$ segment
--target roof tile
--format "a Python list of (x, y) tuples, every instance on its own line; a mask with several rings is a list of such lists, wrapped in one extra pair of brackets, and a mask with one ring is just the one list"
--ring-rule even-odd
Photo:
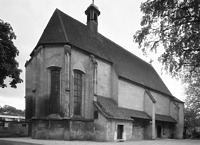
[(175, 119), (170, 116), (158, 114), (155, 114), (155, 120), (160, 121), (168, 122), (175, 123), (177, 122)]
[(147, 115), (148, 114), (142, 111), (135, 110), (123, 108), (118, 107), (116, 103), (110, 98), (98, 96), (97, 98), (97, 102), (94, 102), (95, 106), (101, 111), (104, 116), (110, 119), (119, 119), (133, 121), (133, 118), (137, 118), (150, 120), (150, 117)]
[(48, 24), (43, 33), (36, 47), (43, 44), (50, 44), (67, 43), (79, 48), (87, 52), (104, 59), (111, 62), (114, 66), (116, 70), (118, 75), (122, 77), (140, 84), (145, 86), (161, 92), (170, 96), (172, 95), (166, 86), (152, 66), (146, 62), (124, 49), (120, 46), (98, 33), (92, 33), (88, 27), (84, 24), (80, 22), (69, 16), (57, 9), (56, 9)]

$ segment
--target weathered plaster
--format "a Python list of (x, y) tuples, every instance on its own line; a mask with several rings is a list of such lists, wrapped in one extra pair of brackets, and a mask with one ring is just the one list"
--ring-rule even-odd
[(129, 109), (133, 109), (143, 111), (144, 109), (144, 89), (129, 82), (121, 79), (119, 79), (118, 96), (118, 103), (119, 107), (124, 107)]

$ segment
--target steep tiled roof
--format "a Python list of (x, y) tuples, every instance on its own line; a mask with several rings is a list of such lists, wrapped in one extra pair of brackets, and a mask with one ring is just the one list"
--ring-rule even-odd
[(121, 47), (115, 43), (105, 37), (99, 33), (95, 34), (84, 24), (76, 20), (60, 11), (60, 10), (56, 9), (48, 24), (43, 33), (36, 47), (43, 44), (69, 44), (85, 51), (96, 56), (104, 59), (111, 62), (116, 70), (118, 75), (123, 78), (133, 81), (142, 85), (158, 91), (171, 96), (173, 95), (170, 92), (157, 73), (152, 66), (131, 53)]
[(52, 16), (43, 33), (38, 43), (39, 44), (53, 44), (57, 43), (57, 44), (61, 43), (65, 43), (68, 42), (67, 35), (66, 36), (64, 25), (61, 17), (60, 14), (59, 10), (56, 9), (56, 10)]
[(155, 120), (160, 121), (169, 122), (176, 123), (176, 120), (170, 116), (163, 115), (159, 114), (155, 114)]
[(147, 119), (149, 120), (150, 118), (145, 112), (141, 111), (134, 110), (123, 108), (118, 107), (117, 105), (111, 98), (103, 97), (98, 96), (97, 101), (98, 102), (94, 102), (95, 105), (101, 112), (106, 118), (113, 119), (117, 119), (128, 120), (133, 121), (134, 118)]

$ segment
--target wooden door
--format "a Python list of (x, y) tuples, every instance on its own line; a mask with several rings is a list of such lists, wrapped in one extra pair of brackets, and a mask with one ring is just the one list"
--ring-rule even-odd
[(161, 126), (159, 124), (157, 127), (157, 137), (160, 138), (161, 138)]
[(123, 139), (123, 134), (124, 126), (122, 125), (118, 125), (117, 130), (117, 139)]

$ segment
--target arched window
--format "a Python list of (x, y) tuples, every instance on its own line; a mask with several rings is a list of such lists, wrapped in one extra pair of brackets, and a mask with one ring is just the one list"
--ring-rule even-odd
[(52, 114), (59, 114), (60, 112), (60, 68), (58, 67), (51, 67), (50, 70), (50, 77), (51, 81), (50, 90), (49, 108), (49, 113)]
[(82, 91), (83, 85), (82, 87), (83, 83), (83, 79), (82, 81), (83, 77), (82, 79), (83, 74), (82, 72), (78, 70), (74, 70), (74, 115), (81, 115), (82, 101)]

